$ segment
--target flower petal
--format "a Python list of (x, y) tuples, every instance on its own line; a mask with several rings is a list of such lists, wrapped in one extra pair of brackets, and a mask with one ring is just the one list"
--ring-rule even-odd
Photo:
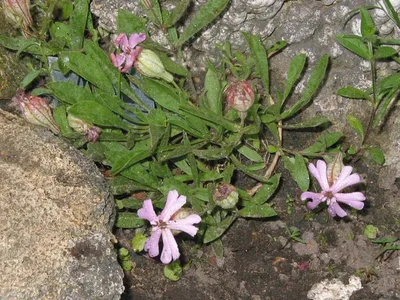
[(162, 263), (167, 264), (171, 262), (173, 260), (175, 260), (179, 258), (180, 254), (178, 247), (178, 246), (172, 233), (169, 229), (164, 229), (166, 230), (162, 230), (163, 248), (161, 255), (161, 259)]
[(132, 49), (136, 47), (139, 43), (143, 42), (146, 38), (146, 34), (142, 33), (138, 34), (134, 33), (133, 35), (132, 33), (129, 39), (129, 45)]
[(150, 222), (157, 220), (157, 217), (152, 204), (152, 200), (145, 200), (143, 203), (143, 207), (137, 211), (137, 216), (138, 214), (139, 218), (148, 220)]
[(360, 176), (356, 173), (353, 174), (344, 178), (339, 181), (339, 178), (332, 187), (331, 191), (335, 194), (347, 187), (357, 184), (361, 182), (361, 180)]
[(161, 231), (159, 228), (155, 227), (156, 228), (153, 228), (151, 236), (148, 238), (144, 246), (144, 250), (149, 252), (149, 256), (151, 257), (155, 257), (159, 255), (159, 240), (161, 235)]
[(173, 191), (169, 191), (167, 199), (165, 206), (163, 210), (159, 216), (159, 219), (165, 222), (169, 221), (170, 220), (172, 215), (178, 211), (186, 202), (186, 197), (184, 196), (179, 196), (178, 192), (175, 190), (171, 190)]
[(337, 178), (334, 181), (333, 186), (332, 184), (332, 189), (334, 189), (336, 185), (341, 185), (344, 179), (345, 180), (350, 175), (353, 169), (351, 166), (344, 166), (341, 171)]
[(337, 201), (344, 203), (358, 210), (359, 210), (363, 209), (364, 205), (364, 203), (363, 201), (367, 198), (360, 192), (354, 192), (352, 193), (336, 193), (335, 195), (335, 199), (336, 197)]
[(322, 190), (326, 191), (330, 188), (329, 187), (327, 176), (327, 167), (325, 162), (321, 160), (318, 160), (317, 163), (317, 167), (315, 167), (311, 162), (308, 167), (308, 168), (311, 174), (315, 177), (319, 184)]
[(128, 71), (129, 71), (129, 70), (132, 66), (134, 62), (135, 58), (135, 56), (131, 54), (127, 55), (126, 54), (126, 59), (124, 67), (124, 68), (120, 71), (124, 73)]
[(172, 230), (177, 230), (185, 232), (192, 236), (195, 236), (198, 230), (198, 228), (192, 225), (201, 222), (201, 217), (195, 214), (191, 214), (193, 215), (190, 215), (184, 219), (180, 219), (172, 221), (171, 222), (167, 227)]
[(128, 45), (128, 39), (126, 34), (124, 33), (122, 33), (117, 36), (117, 37), (114, 41), (114, 45), (117, 49), (120, 46), (124, 45)]
[(333, 217), (337, 215), (337, 216), (341, 217), (345, 217), (347, 214), (340, 206), (336, 201), (332, 201), (328, 208), (328, 211)]
[(307, 207), (312, 210), (313, 209), (317, 207), (323, 200), (324, 196), (321, 193), (305, 192), (301, 194), (301, 200), (306, 201), (304, 200), (311, 199), (313, 200), (311, 202), (310, 200), (307, 204)]

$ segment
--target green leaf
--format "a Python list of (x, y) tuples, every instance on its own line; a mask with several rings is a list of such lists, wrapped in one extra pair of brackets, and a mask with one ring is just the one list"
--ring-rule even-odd
[(366, 227), (364, 229), (364, 234), (368, 239), (372, 240), (376, 239), (377, 235), (379, 231), (379, 229), (373, 225), (366, 225)]
[(126, 154), (124, 155), (115, 162), (112, 167), (111, 171), (113, 175), (119, 174), (119, 173), (140, 161), (145, 159), (151, 155), (151, 153), (148, 149), (142, 150), (138, 150), (134, 148)]
[(228, 216), (227, 218), (221, 221), (221, 222), (214, 226), (208, 226), (205, 232), (204, 236), (203, 243), (209, 243), (217, 239), (222, 236), (222, 235), (231, 225), (236, 219), (236, 218), (232, 216)]
[(324, 79), (329, 61), (329, 57), (326, 53), (318, 60), (311, 74), (310, 78), (304, 91), (302, 96), (299, 101), (295, 103), (292, 107), (288, 109), (281, 114), (281, 118), (284, 119), (288, 118), (294, 115), (301, 109), (309, 103), (314, 95), (317, 91)]
[(254, 162), (264, 162), (264, 161), (261, 155), (257, 152), (249, 147), (245, 145), (241, 145), (240, 147), (236, 148), (236, 150), (250, 160)]
[(382, 99), (377, 111), (376, 110), (375, 118), (373, 124), (373, 128), (375, 128), (380, 125), (381, 122), (388, 111), (395, 101), (397, 100), (398, 92), (398, 91), (394, 89), (391, 91)]
[(177, 261), (174, 261), (165, 266), (163, 272), (165, 277), (166, 277), (172, 281), (177, 281), (181, 278), (183, 271), (179, 260), (175, 260)]
[(68, 109), (68, 113), (71, 114), (77, 118), (96, 125), (111, 127), (115, 127), (127, 130), (130, 128), (128, 124), (124, 122), (110, 110), (106, 107), (94, 101), (82, 101), (75, 104)]
[(217, 73), (211, 68), (209, 68), (206, 74), (205, 81), (205, 88), (206, 96), (205, 105), (213, 112), (219, 115), (222, 115), (222, 98), (221, 85), (219, 77)]
[(369, 52), (368, 48), (364, 43), (360, 36), (353, 35), (337, 35), (336, 38), (339, 43), (344, 47), (361, 57), (369, 61), (371, 60), (371, 56)]
[(312, 118), (299, 123), (293, 124), (286, 124), (282, 126), (282, 128), (287, 129), (293, 129), (312, 128), (317, 127), (330, 123), (330, 121), (327, 117), (323, 116), (316, 116)]
[(144, 245), (148, 238), (143, 234), (141, 233), (136, 233), (133, 238), (132, 241), (132, 248), (134, 252), (140, 252), (144, 250)]
[(211, 1), (207, 1), (204, 5), (203, 4), (194, 16), (191, 21), (184, 30), (180, 36), (178, 41), (175, 46), (180, 48), (183, 44), (209, 24), (223, 11), (229, 2), (229, 0), (215, 0)]
[(167, 13), (164, 19), (163, 25), (167, 28), (171, 27), (172, 26), (177, 22), (179, 21), (186, 11), (191, 1), (189, 0), (180, 0), (176, 6), (172, 11)]
[(38, 78), (41, 73), (41, 70), (34, 70), (30, 72), (24, 77), (20, 84), (20, 88), (26, 89), (36, 78)]
[(374, 35), (376, 31), (376, 28), (374, 22), (372, 18), (366, 9), (362, 8), (360, 9), (361, 19), (361, 32), (363, 37), (369, 37)]
[[(54, 119), (59, 127), (63, 135), (69, 135), (73, 132), (68, 123), (66, 112), (66, 106), (62, 105), (59, 105), (53, 109), (53, 115)], [(79, 136), (79, 134), (76, 135)]]
[(276, 174), (271, 177), (268, 180), (266, 184), (263, 184), (259, 191), (255, 194), (253, 198), (250, 202), (249, 204), (252, 205), (261, 205), (268, 201), (275, 192), (279, 185), (280, 179), (281, 174)]
[(263, 176), (253, 172), (249, 167), (242, 164), (234, 155), (230, 155), (230, 159), (237, 169), (249, 176), (263, 183), (268, 183), (268, 179)]
[(300, 78), (300, 77), (303, 72), (305, 66), (306, 60), (306, 55), (304, 54), (299, 54), (292, 59), (290, 63), (289, 69), (287, 75), (287, 79), (284, 94), (280, 104), (282, 105), (285, 101), (289, 95), (293, 88), (295, 84)]
[(306, 155), (317, 153), (324, 152), (330, 147), (337, 143), (342, 136), (342, 133), (338, 132), (325, 132), (317, 138), (317, 141), (311, 146), (307, 148), (302, 151), (303, 154)]
[(294, 158), (293, 157), (283, 156), (282, 158), (284, 163), (284, 167), (288, 170), (291, 176), (296, 182), (302, 191), (304, 192), (308, 190), (310, 182), (309, 173), (304, 159), (300, 154), (296, 154)]
[[(117, 195), (130, 194), (136, 191), (139, 191), (148, 190), (148, 187), (140, 184), (123, 176), (116, 176), (109, 180), (108, 183), (110, 190), (113, 195)], [(132, 208), (131, 205), (125, 205), (124, 203), (124, 207)], [(124, 201), (127, 202), (129, 201)]]
[[(398, 12), (395, 9), (391, 3), (390, 0), (383, 0), (384, 7), (386, 8), (385, 11), (385, 12), (394, 23), (399, 27), (400, 27), (400, 20)], [(378, 4), (383, 8), (381, 3)]]
[(255, 61), (255, 67), (257, 72), (261, 78), (264, 89), (266, 95), (270, 95), (269, 76), (269, 66), (267, 54), (265, 49), (261, 41), (261, 37), (258, 35), (254, 35), (246, 33), (243, 33), (249, 45), (251, 53)]
[(85, 101), (95, 101), (95, 98), (91, 92), (87, 89), (79, 86), (71, 82), (67, 81), (68, 82), (51, 82), (46, 85), (54, 94), (58, 99), (65, 103), (73, 105), (78, 102)]
[(226, 158), (230, 155), (233, 149), (233, 146), (226, 146), (223, 148), (212, 148), (203, 150), (195, 149), (193, 150), (193, 154), (198, 157), (202, 159), (211, 160), (217, 160), (221, 159)]
[(21, 37), (14, 38), (7, 36), (0, 36), (0, 44), (6, 48), (13, 50), (18, 51), (18, 56), (20, 52), (24, 52), (29, 53), (33, 55), (47, 56), (56, 55), (61, 51), (61, 49), (52, 47), (47, 43), (43, 41), (39, 41), (34, 38), (28, 39)]
[(387, 46), (380, 46), (374, 50), (374, 58), (377, 59), (383, 59), (391, 57), (395, 55), (397, 55), (398, 51), (395, 49), (391, 47)]
[(369, 157), (376, 163), (380, 165), (383, 165), (385, 161), (385, 157), (383, 151), (378, 147), (369, 147), (364, 150), (369, 154)]
[(361, 138), (363, 141), (364, 139), (364, 128), (362, 123), (359, 119), (352, 115), (347, 115), (347, 120), (349, 124), (356, 132)]
[(154, 51), (160, 59), (164, 66), (166, 70), (172, 73), (182, 76), (186, 77), (189, 76), (189, 73), (187, 69), (178, 63), (169, 58), (167, 54), (163, 52), (155, 50)]
[(349, 86), (342, 88), (337, 91), (337, 94), (343, 97), (353, 99), (365, 99), (369, 100), (371, 99), (369, 95), (365, 92), (359, 89)]
[(78, 50), (82, 49), (85, 35), (85, 30), (89, 12), (89, 0), (74, 0), (74, 9), (73, 13), (70, 18), (69, 22), (70, 26), (70, 30), (71, 50)]
[(170, 88), (159, 81), (152, 79), (143, 77), (139, 79), (133, 76), (128, 76), (129, 80), (134, 84), (141, 90), (149, 97), (153, 99), (156, 103), (162, 107), (167, 109), (173, 112), (178, 112), (179, 102), (179, 96)]
[(145, 225), (146, 223), (143, 219), (139, 218), (136, 213), (125, 212), (121, 212), (117, 214), (117, 217), (115, 225), (115, 226), (119, 228), (124, 228), (128, 229), (139, 228)]
[(99, 64), (89, 56), (78, 52), (64, 52), (60, 54), (60, 59), (64, 65), (83, 78), (95, 85), (102, 90), (107, 92), (114, 95), (114, 89), (112, 84), (107, 75), (102, 72), (98, 71), (102, 69)]
[(146, 25), (147, 21), (145, 18), (141, 18), (136, 16), (129, 11), (128, 10), (118, 9), (117, 24), (117, 32), (120, 33), (124, 33), (128, 35), (132, 34), (133, 33), (147, 33)]
[(384, 244), (391, 243), (395, 242), (399, 240), (399, 238), (395, 237), (386, 237), (379, 239), (375, 239), (371, 241), (372, 243), (379, 244)]
[(265, 204), (259, 205), (250, 204), (239, 211), (239, 215), (240, 217), (251, 218), (265, 218), (270, 217), (277, 216), (277, 214), (270, 204), (266, 203)]

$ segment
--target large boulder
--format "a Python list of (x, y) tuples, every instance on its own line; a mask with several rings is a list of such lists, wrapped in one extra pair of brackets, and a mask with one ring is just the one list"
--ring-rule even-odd
[(109, 193), (104, 179), (94, 164), (88, 161), (76, 150), (44, 128), (29, 125), (19, 118), (0, 109), (0, 191), (0, 269), (0, 299), (118, 299), (123, 291), (123, 273), (117, 261), (117, 256), (112, 242), (114, 238), (111, 231), (115, 214), (112, 197)]

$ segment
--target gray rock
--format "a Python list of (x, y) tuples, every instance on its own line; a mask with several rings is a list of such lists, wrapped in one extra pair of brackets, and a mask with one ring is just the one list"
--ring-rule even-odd
[(72, 148), (44, 128), (31, 126), (19, 118), (0, 110), (0, 191), (0, 267), (2, 271), (0, 275), (0, 299), (119, 299), (124, 289), (122, 281), (123, 273), (117, 261), (117, 256), (111, 241), (115, 238), (110, 231), (115, 215), (112, 197), (107, 190), (106, 183), (95, 165), (89, 162), (76, 150)]

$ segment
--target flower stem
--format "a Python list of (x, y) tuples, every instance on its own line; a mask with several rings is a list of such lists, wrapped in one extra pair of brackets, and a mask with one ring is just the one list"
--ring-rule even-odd
[(118, 72), (118, 84), (117, 82), (118, 88), (117, 86), (118, 90), (118, 94), (117, 95), (120, 100), (121, 98), (121, 75), (122, 77), (121, 72)]

